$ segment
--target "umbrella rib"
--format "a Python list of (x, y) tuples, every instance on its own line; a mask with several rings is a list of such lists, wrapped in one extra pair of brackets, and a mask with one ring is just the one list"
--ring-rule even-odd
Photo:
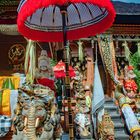
[(87, 6), (84, 2), (84, 4), (88, 10), (90, 15), (91, 15), (92, 18), (94, 18), (94, 17), (89, 7), (88, 8), (88, 4)]
[[(57, 31), (55, 30), (59, 31), (62, 29), (58, 28), (55, 28), (51, 26), (50, 27), (48, 26), (38, 26), (32, 23), (29, 23), (29, 21), (25, 21), (25, 25), (29, 27), (30, 28), (34, 29), (35, 28), (39, 30), (46, 30), (47, 28), (47, 31)], [(108, 11), (105, 11), (104, 14), (101, 15), (103, 16), (99, 16), (94, 19), (94, 22), (95, 23), (99, 22), (100, 20), (104, 18), (107, 14), (106, 12)], [(87, 26), (87, 25), (92, 23), (93, 21), (93, 20), (91, 20), (87, 22), (83, 22), (82, 24), (83, 26)], [(79, 23), (77, 26), (77, 24), (73, 27), (72, 25), (67, 28), (72, 29), (74, 29), (74, 27), (79, 28), (80, 27)]]
[(55, 15), (55, 12), (56, 6), (54, 6), (53, 13), (53, 24), (55, 19), (55, 17), (54, 19)]
[(67, 26), (69, 24), (68, 13), (66, 17), (67, 21)]
[(30, 22), (31, 22), (33, 14), (32, 16), (31, 14), (30, 18)]
[(40, 25), (41, 25), (43, 17), (43, 14), (45, 10), (45, 6), (42, 10), (42, 11), (40, 19)]
[(81, 25), (82, 23), (81, 16), (79, 11), (76, 5), (74, 3), (73, 5), (75, 8), (78, 14)]
[(104, 13), (104, 12), (102, 8), (99, 8), (102, 13), (103, 15)]

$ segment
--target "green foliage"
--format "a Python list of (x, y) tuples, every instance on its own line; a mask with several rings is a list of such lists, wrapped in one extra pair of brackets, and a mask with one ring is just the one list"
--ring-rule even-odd
[(51, 67), (53, 67), (57, 64), (57, 60), (54, 59), (50, 59), (50, 63)]
[(134, 72), (136, 75), (136, 82), (138, 86), (139, 92), (140, 90), (140, 57), (137, 51), (136, 53), (132, 55), (130, 60), (131, 66), (132, 64), (134, 68)]

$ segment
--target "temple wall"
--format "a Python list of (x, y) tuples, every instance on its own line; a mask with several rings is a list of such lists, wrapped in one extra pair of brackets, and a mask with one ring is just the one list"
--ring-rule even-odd
[(16, 44), (20, 44), (24, 46), (26, 46), (26, 41), (23, 37), (19, 35), (20, 36), (12, 36), (0, 34), (0, 75), (7, 74), (11, 73), (12, 71), (12, 69), (10, 67), (8, 57), (8, 52), (11, 46), (15, 45)]

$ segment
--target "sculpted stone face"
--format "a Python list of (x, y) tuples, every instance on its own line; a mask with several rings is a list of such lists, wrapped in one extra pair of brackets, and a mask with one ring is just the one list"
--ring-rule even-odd
[(47, 112), (45, 108), (45, 104), (44, 103), (40, 101), (36, 101), (35, 104), (36, 111), (35, 116), (35, 117), (41, 119), (39, 120), (44, 121), (47, 115)]
[[(47, 88), (45, 89), (47, 90), (43, 89), (42, 90), (36, 89), (34, 93), (29, 92), (27, 95), (25, 92), (19, 95), (18, 101), (19, 107), (19, 111), (17, 111), (21, 113), (16, 114), (14, 120), (14, 127), (16, 131), (15, 135), (13, 136), (13, 140), (17, 140), (22, 135), (23, 138), (20, 140), (30, 139), (37, 140), (39, 136), (40, 140), (43, 139), (51, 140), (53, 139), (53, 135), (55, 128), (59, 124), (58, 117), (59, 119), (59, 115), (57, 112), (57, 107), (53, 107), (55, 106), (54, 101), (54, 92)], [(53, 115), (51, 114), (53, 111)]]
[(30, 116), (29, 115), (30, 109), (33, 105), (35, 109), (35, 115), (34, 113), (35, 121), (38, 117), (41, 123), (42, 122), (45, 120), (45, 119), (47, 115), (47, 110), (44, 108), (46, 107), (43, 101), (44, 100), (41, 100), (37, 98), (33, 98), (32, 101), (30, 100), (28, 96), (23, 96), (22, 99), (23, 104), (21, 105), (23, 105), (22, 109), (21, 113), (22, 111), (22, 114), (23, 118), (27, 118), (27, 120)]

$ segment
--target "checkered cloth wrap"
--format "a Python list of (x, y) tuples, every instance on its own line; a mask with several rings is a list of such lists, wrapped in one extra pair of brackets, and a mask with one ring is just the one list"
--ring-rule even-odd
[(2, 137), (6, 135), (8, 133), (11, 126), (11, 118), (8, 118), (10, 117), (0, 115), (0, 137)]

